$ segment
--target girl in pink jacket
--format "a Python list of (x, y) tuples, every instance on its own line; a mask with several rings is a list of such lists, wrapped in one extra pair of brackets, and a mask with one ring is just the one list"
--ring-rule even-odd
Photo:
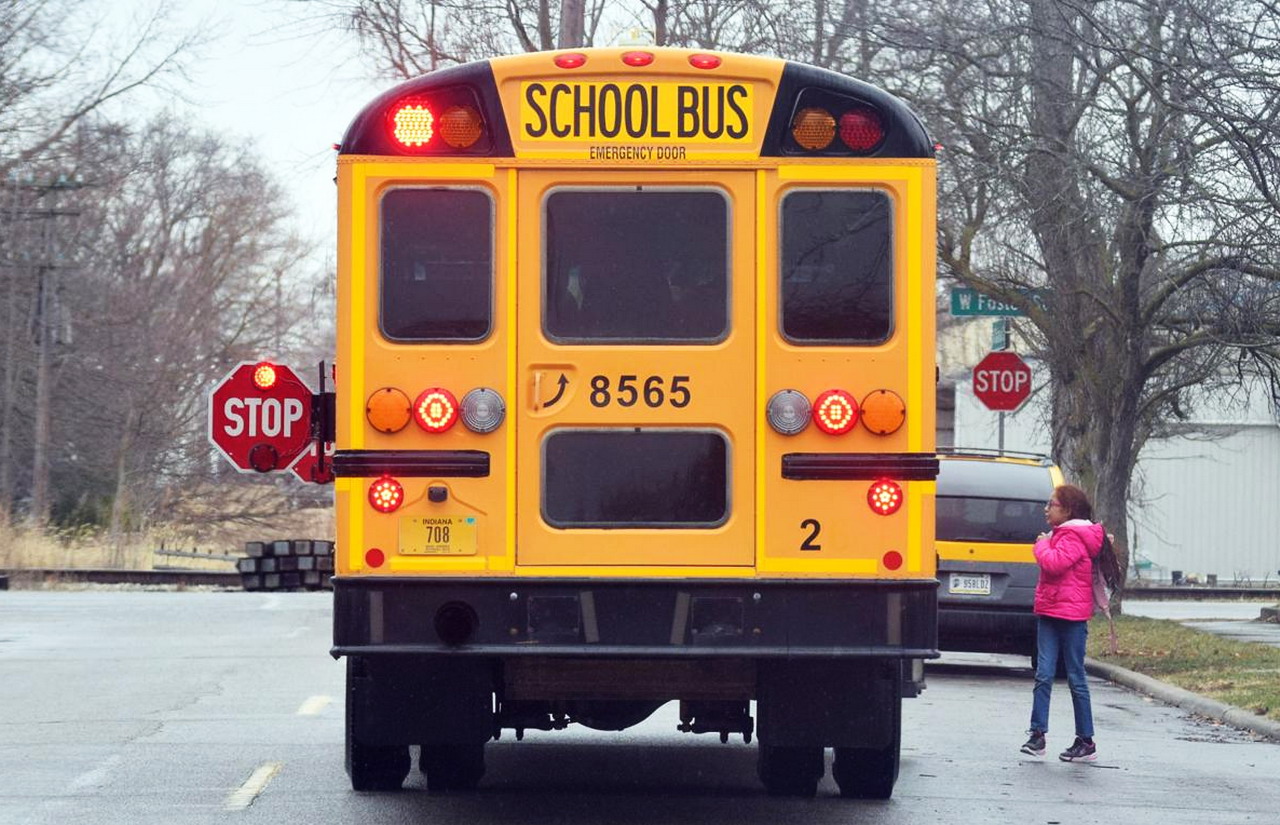
[(1102, 547), (1104, 531), (1102, 525), (1091, 523), (1092, 507), (1085, 493), (1071, 484), (1056, 487), (1045, 509), (1051, 532), (1041, 534), (1034, 547), (1034, 554), (1040, 569), (1033, 610), (1037, 616), (1037, 660), (1029, 739), (1021, 748), (1021, 752), (1035, 756), (1044, 756), (1052, 686), (1059, 655), (1063, 661), (1072, 698), (1075, 721), (1075, 742), (1058, 757), (1064, 761), (1094, 761), (1096, 757), (1090, 695), (1084, 665), (1085, 645), (1094, 604), (1093, 561)]

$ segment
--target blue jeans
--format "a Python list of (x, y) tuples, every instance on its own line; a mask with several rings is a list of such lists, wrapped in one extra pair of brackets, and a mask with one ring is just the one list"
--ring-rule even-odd
[(1058, 659), (1061, 653), (1071, 694), (1075, 719), (1076, 736), (1092, 739), (1094, 731), (1090, 696), (1084, 664), (1085, 647), (1088, 634), (1088, 622), (1037, 616), (1037, 661), (1030, 728), (1035, 731), (1047, 732), (1051, 693)]

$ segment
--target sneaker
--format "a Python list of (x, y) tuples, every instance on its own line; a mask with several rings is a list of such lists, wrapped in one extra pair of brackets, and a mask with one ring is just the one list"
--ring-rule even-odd
[(1022, 753), (1039, 757), (1044, 756), (1046, 748), (1045, 737), (1042, 731), (1030, 731), (1030, 737), (1024, 745), (1020, 749)]
[(1096, 760), (1096, 747), (1094, 742), (1090, 739), (1085, 739), (1077, 736), (1072, 746), (1059, 755), (1060, 760), (1067, 762), (1091, 762)]

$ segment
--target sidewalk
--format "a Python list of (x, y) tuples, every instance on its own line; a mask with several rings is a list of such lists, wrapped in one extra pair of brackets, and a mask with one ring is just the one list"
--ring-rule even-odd
[[(1123, 608), (1127, 614), (1174, 620), (1193, 628), (1239, 641), (1260, 643), (1280, 648), (1280, 624), (1274, 621), (1276, 607), (1253, 603), (1231, 602), (1147, 602), (1127, 599)], [(1092, 674), (1148, 695), (1166, 704), (1280, 741), (1280, 723), (1246, 710), (1205, 697), (1121, 667), (1086, 657), (1086, 669)], [(1260, 621), (1270, 615), (1272, 621)]]

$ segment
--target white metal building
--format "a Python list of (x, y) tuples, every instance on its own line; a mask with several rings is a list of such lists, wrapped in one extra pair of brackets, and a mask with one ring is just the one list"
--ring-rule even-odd
[[(1141, 456), (1130, 501), (1130, 547), (1138, 576), (1168, 581), (1177, 573), (1204, 581), (1212, 574), (1221, 586), (1239, 582), (1276, 584), (1280, 577), (1280, 419), (1260, 388), (1243, 389), (1233, 397), (1205, 404), (1199, 420), (1192, 423), (1199, 433), (1148, 444)], [(990, 349), (992, 318), (980, 318), (939, 331), (939, 362), (943, 384), (955, 382), (954, 445), (996, 449), (999, 439), (999, 415), (986, 409), (973, 395), (970, 369)], [(1029, 358), (1033, 371), (1033, 396), (1019, 412), (1005, 415), (1004, 449), (1048, 453), (1050, 445), (1047, 411), (1047, 373)]]

